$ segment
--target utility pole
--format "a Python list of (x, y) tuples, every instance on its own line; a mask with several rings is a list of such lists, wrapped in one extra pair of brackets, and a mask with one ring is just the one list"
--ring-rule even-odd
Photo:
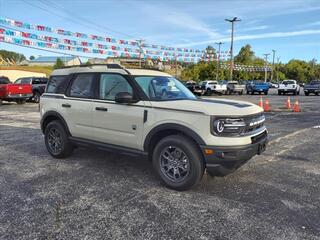
[(220, 42), (219, 42), (214, 43), (218, 45), (218, 52), (217, 65), (216, 80), (217, 82), (219, 78), (220, 59), (221, 51), (221, 45), (224, 43)]
[(276, 50), (272, 50), (273, 54), (272, 69), (270, 82), (272, 82), (273, 81), (274, 71), (275, 58), (275, 54)]
[(138, 44), (139, 50), (139, 66), (141, 70), (142, 66), (142, 62), (141, 57), (142, 59), (142, 54), (144, 53), (142, 47), (142, 43), (145, 41), (141, 39), (140, 40), (136, 40)]
[(225, 19), (225, 21), (230, 22), (231, 22), (232, 26), (231, 35), (231, 40), (230, 55), (231, 55), (230, 58), (230, 81), (232, 81), (233, 75), (233, 64), (234, 66), (233, 59), (233, 47), (234, 31), (234, 23), (242, 20), (236, 17), (232, 18), (234, 19)]
[(265, 54), (263, 54), (265, 57), (265, 80), (263, 81), (267, 82), (267, 70), (268, 60), (268, 56), (271, 54), (269, 53)]
[[(278, 68), (276, 72), (277, 74), (277, 84), (279, 81)], [(277, 64), (279, 67), (280, 58), (281, 57), (277, 57)]]

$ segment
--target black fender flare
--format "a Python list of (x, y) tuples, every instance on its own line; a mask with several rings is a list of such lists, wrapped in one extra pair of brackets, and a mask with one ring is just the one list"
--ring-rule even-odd
[(40, 123), (42, 132), (44, 133), (45, 129), (45, 125), (47, 125), (47, 121), (50, 117), (51, 118), (59, 119), (62, 123), (64, 127), (67, 132), (68, 135), (71, 136), (71, 134), (69, 130), (68, 126), (65, 120), (62, 116), (62, 115), (55, 111), (47, 111), (42, 117)]
[(144, 142), (143, 147), (145, 152), (146, 151), (147, 153), (149, 145), (153, 137), (158, 133), (165, 130), (175, 130), (180, 132), (184, 134), (192, 139), (199, 145), (206, 145), (204, 141), (196, 132), (189, 128), (183, 125), (174, 123), (163, 123), (165, 124), (161, 124), (152, 129), (147, 135)]

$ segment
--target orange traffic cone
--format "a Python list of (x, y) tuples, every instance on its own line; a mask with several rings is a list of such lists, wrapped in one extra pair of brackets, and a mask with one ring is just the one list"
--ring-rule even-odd
[(260, 96), (260, 100), (258, 105), (262, 108), (264, 108), (263, 105), (263, 101), (262, 96)]
[(291, 103), (290, 98), (289, 96), (286, 102), (286, 107), (287, 109), (291, 109)]
[(265, 101), (264, 111), (266, 112), (270, 111), (270, 106), (269, 101), (267, 98)]
[(297, 98), (294, 104), (293, 111), (294, 112), (299, 112), (302, 110), (300, 108), (298, 99)]

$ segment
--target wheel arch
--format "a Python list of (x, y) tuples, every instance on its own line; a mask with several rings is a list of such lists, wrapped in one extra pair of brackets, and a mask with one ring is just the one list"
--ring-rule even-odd
[(189, 128), (185, 126), (179, 124), (171, 123), (166, 123), (159, 125), (151, 130), (147, 135), (146, 137), (143, 145), (144, 151), (149, 153), (149, 157), (151, 156), (154, 148), (159, 141), (163, 138), (167, 136), (172, 135), (181, 134), (189, 138), (193, 141), (198, 145), (205, 145), (204, 141), (196, 132)]
[(55, 120), (57, 120), (61, 121), (68, 135), (71, 136), (71, 134), (70, 132), (67, 124), (63, 117), (58, 112), (54, 111), (47, 111), (43, 116), (41, 120), (41, 129), (44, 134), (45, 130), (45, 129), (47, 125), (51, 122)]

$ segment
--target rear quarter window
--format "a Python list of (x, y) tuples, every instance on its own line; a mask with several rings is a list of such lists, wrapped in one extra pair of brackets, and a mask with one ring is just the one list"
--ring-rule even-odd
[(47, 86), (46, 93), (53, 93), (60, 94), (64, 94), (68, 86), (69, 82), (69, 76), (51, 76), (50, 78)]
[(10, 83), (9, 79), (6, 77), (0, 77), (0, 84), (6, 84)]

